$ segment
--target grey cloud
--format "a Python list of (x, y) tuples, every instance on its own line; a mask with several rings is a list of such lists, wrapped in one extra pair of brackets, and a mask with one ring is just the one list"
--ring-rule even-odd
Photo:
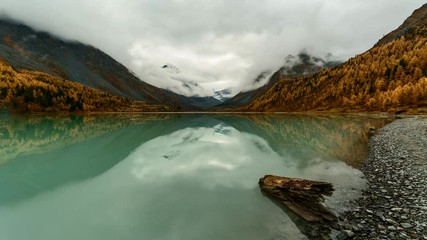
[(167, 63), (171, 63), (179, 67), (183, 72), (179, 78), (199, 83), (197, 95), (213, 95), (213, 89), (233, 88), (235, 92), (246, 89), (262, 71), (278, 69), (284, 62), (284, 58), (289, 54), (295, 54), (304, 48), (313, 54), (324, 55), (329, 52), (343, 60), (368, 49), (381, 37), (398, 26), (414, 10), (422, 5), (425, 1), (378, 0), (374, 1), (366, 0), (353, 1), (347, 0), (301, 0), (297, 1), (279, 0), (258, 1), (254, 0), (131, 0), (124, 1), (112, 0), (24, 0), (0, 0), (0, 12), (5, 12), (14, 19), (20, 20), (37, 29), (48, 31), (65, 39), (76, 40), (93, 45), (109, 54), (132, 70), (143, 80), (160, 87), (172, 89), (177, 92), (188, 95), (195, 94), (186, 90), (181, 81), (176, 81), (176, 76), (168, 76), (160, 67)]

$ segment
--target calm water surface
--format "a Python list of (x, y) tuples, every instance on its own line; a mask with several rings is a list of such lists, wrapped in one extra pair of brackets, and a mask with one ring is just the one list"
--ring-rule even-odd
[(254, 115), (241, 116), (204, 115), (145, 115), (139, 116), (31, 117), (4, 116), (0, 118), (0, 239), (15, 240), (109, 240), (226, 239), (304, 239), (297, 221), (260, 193), (257, 183), (259, 178), (266, 174), (271, 174), (332, 182), (336, 187), (335, 195), (327, 200), (327, 205), (339, 212), (348, 208), (365, 184), (361, 172), (355, 168), (366, 153), (369, 126), (381, 126), (386, 120), (375, 118), (348, 116)]

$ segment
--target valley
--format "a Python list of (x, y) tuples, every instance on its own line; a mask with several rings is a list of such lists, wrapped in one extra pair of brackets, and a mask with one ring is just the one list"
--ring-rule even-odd
[[(217, 1), (144, 1), (130, 0), (125, 3), (87, 1), (23, 3), (7, 0), (0, 7), (0, 239), (26, 240), (123, 239), (195, 239), (299, 239), (427, 239), (426, 191), (427, 101), (427, 3), (392, 1), (388, 3), (325, 1), (296, 2), (274, 0), (261, 4), (255, 0)], [(314, 224), (299, 216), (296, 199), (308, 202), (304, 211), (310, 211), (312, 193), (319, 190), (274, 184), (283, 206), (259, 190), (259, 178), (268, 175), (281, 176), (301, 182), (320, 182), (329, 189), (325, 199), (317, 193), (315, 198), (324, 204), (330, 217)], [(286, 198), (290, 191), (295, 198)]]
[[(285, 65), (274, 73), (263, 72), (254, 82), (267, 77), (267, 82), (262, 87), (229, 97), (232, 90), (227, 89), (216, 91), (216, 94), (227, 94), (225, 98), (220, 95), (208, 97), (185, 96), (147, 84), (139, 79), (128, 69), (98, 49), (83, 44), (63, 41), (47, 33), (35, 31), (23, 25), (4, 20), (0, 21), (0, 52), (3, 70), (0, 97), (4, 103), (16, 111), (47, 112), (103, 112), (107, 111), (128, 112), (177, 112), (181, 111), (284, 112), (312, 111), (317, 112), (377, 112), (400, 113), (425, 113), (427, 106), (427, 44), (426, 5), (419, 9), (398, 28), (382, 39), (371, 49), (344, 62), (323, 59), (302, 51), (296, 56), (289, 55), (285, 60)], [(180, 69), (169, 63), (162, 67), (171, 74), (180, 74)], [(62, 88), (62, 84), (80, 89), (76, 93)], [(198, 87), (196, 83), (190, 81), (182, 83), (189, 88)], [(47, 84), (53, 87), (39, 87)], [(84, 94), (81, 89), (90, 92)]]

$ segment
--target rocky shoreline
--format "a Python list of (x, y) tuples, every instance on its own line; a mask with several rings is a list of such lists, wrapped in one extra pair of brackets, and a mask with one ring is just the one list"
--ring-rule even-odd
[(361, 170), (365, 175), (368, 182), (368, 187), (358, 202), (358, 207), (340, 218), (339, 228), (336, 238), (341, 240), (346, 239), (427, 239), (427, 121), (427, 117), (417, 116), (418, 117), (399, 119), (387, 125), (379, 131), (379, 133), (370, 139), (369, 154), (363, 165)]

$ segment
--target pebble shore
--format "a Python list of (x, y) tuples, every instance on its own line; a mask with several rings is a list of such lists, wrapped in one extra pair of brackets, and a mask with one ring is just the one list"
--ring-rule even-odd
[(368, 187), (358, 202), (358, 207), (340, 218), (339, 233), (336, 238), (340, 240), (349, 239), (423, 239), (427, 240), (427, 117), (423, 116), (399, 119), (385, 126), (374, 136), (370, 140), (370, 150), (361, 170), (365, 175), (368, 182)]

